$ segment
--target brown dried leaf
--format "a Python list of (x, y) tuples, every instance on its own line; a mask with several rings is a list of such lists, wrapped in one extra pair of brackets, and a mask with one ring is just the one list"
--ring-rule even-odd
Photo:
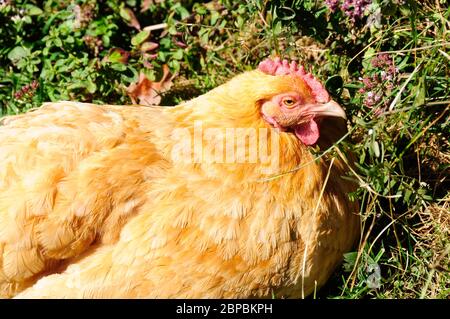
[(133, 83), (127, 88), (127, 92), (131, 99), (134, 104), (147, 105), (145, 106), (158, 105), (161, 101), (161, 93), (169, 90), (173, 83), (172, 81), (174, 77), (170, 74), (169, 69), (167, 65), (163, 65), (163, 76), (159, 82), (154, 82), (148, 79), (145, 74), (141, 72), (137, 83)]

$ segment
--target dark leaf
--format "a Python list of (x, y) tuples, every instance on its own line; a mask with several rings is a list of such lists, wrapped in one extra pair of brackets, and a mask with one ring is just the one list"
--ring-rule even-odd
[(161, 93), (169, 90), (173, 83), (172, 82), (174, 76), (170, 74), (168, 66), (164, 64), (163, 69), (163, 76), (159, 82), (155, 82), (148, 79), (145, 74), (141, 72), (137, 83), (133, 83), (127, 88), (127, 92), (131, 99), (134, 104), (146, 105), (149, 106), (154, 105), (158, 105), (161, 101)]

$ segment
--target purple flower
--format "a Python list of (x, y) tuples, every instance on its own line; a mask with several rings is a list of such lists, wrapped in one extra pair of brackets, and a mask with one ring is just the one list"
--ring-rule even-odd
[(372, 0), (344, 0), (344, 4), (342, 5), (342, 9), (347, 16), (353, 21), (359, 20), (359, 19), (363, 18), (364, 14), (365, 11), (372, 2)]
[(366, 10), (372, 2), (372, 0), (325, 0), (325, 3), (333, 13), (340, 8), (344, 13), (346, 15), (350, 18), (351, 21), (355, 22), (355, 21), (363, 18)]
[(395, 67), (394, 62), (391, 56), (385, 53), (383, 53), (374, 57), (371, 62), (372, 66), (376, 68), (381, 69), (381, 77), (383, 81), (389, 80), (393, 80), (392, 79), (398, 71), (399, 70)]
[(31, 97), (34, 95), (35, 91), (38, 87), (39, 86), (39, 82), (36, 80), (24, 86), (18, 91), (14, 93), (14, 97), (17, 99), (21, 99), (25, 96), (27, 96)]
[(398, 83), (398, 68), (396, 68), (393, 57), (389, 54), (385, 53), (381, 53), (372, 58), (371, 63), (372, 68), (369, 68), (368, 73), (364, 78), (359, 78), (363, 85), (363, 87), (359, 89), (359, 93), (364, 95), (364, 106), (365, 106), (374, 110), (374, 115), (377, 116), (381, 115), (386, 109), (389, 103), (389, 99), (387, 98)]
[(364, 85), (365, 89), (369, 89), (369, 90), (373, 88), (375, 86), (376, 86), (375, 80), (374, 82), (371, 78), (363, 78), (362, 81)]
[(334, 12), (339, 8), (340, 0), (325, 0), (325, 3), (332, 12)]

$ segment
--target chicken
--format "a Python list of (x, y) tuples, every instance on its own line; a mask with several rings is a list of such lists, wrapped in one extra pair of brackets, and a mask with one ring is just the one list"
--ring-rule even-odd
[(339, 105), (331, 100), (320, 82), (295, 63), (277, 59), (264, 60), (256, 70), (246, 72), (203, 95), (176, 107), (154, 107), (99, 105), (70, 102), (46, 103), (39, 109), (20, 115), (3, 118), (0, 128), (0, 296), (5, 297), (30, 298), (235, 298), (258, 297), (297, 298), (306, 296), (325, 283), (346, 252), (352, 247), (359, 232), (358, 203), (349, 200), (347, 195), (355, 186), (343, 177), (348, 170), (340, 158), (314, 157), (309, 146), (330, 144), (345, 133), (345, 113)]

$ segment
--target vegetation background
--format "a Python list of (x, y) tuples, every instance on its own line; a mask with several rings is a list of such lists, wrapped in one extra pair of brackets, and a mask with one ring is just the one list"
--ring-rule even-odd
[(66, 1), (0, 0), (0, 116), (24, 112), (46, 101), (71, 100), (99, 103), (124, 104), (132, 103), (173, 105), (209, 90), (236, 74), (255, 67), (264, 57), (277, 55), (297, 60), (324, 82), (331, 95), (344, 106), (349, 116), (349, 137), (318, 156), (340, 156), (350, 149), (357, 154), (358, 162), (348, 178), (357, 179), (361, 188), (351, 196), (360, 199), (364, 233), (355, 251), (345, 255), (344, 263), (325, 287), (313, 294), (312, 298), (447, 298), (450, 294), (450, 266), (449, 117), (450, 10), (446, 0), (284, 0), (214, 1), (138, 0), (76, 0)]

